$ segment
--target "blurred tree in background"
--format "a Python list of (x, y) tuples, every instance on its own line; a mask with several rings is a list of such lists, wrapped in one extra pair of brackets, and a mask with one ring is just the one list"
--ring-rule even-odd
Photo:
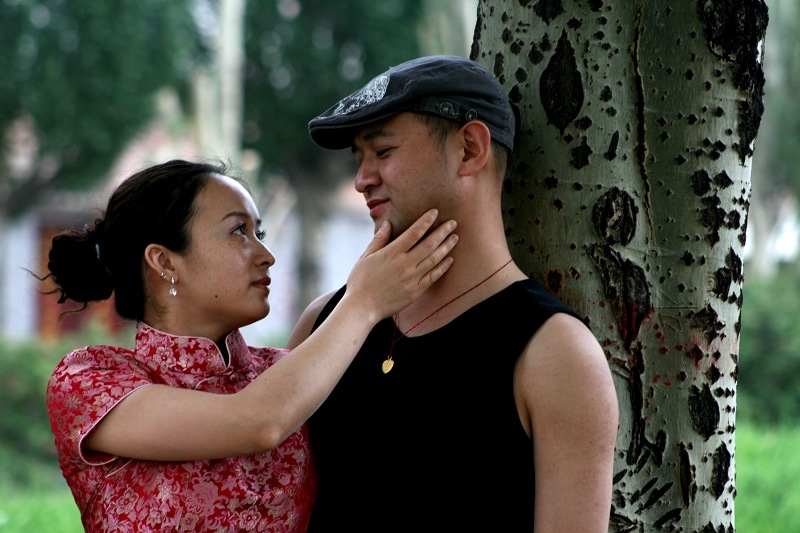
[[(152, 117), (154, 110), (154, 92), (168, 84), (182, 89), (193, 63), (203, 56), (194, 32), (187, 0), (94, 1), (90, 0), (48, 1), (9, 0), (0, 3), (0, 103), (0, 131), (5, 133), (0, 162), (0, 216), (7, 217), (22, 213), (45, 191), (55, 188), (85, 188), (101, 179), (129, 141)], [(9, 149), (11, 145), (28, 157), (11, 159)]]
[(800, 375), (800, 264), (796, 257), (788, 257), (781, 244), (775, 242), (776, 230), (782, 224), (797, 225), (797, 199), (800, 194), (800, 102), (795, 93), (800, 80), (800, 7), (795, 0), (768, 0), (770, 11), (770, 28), (767, 33), (765, 62), (765, 110), (753, 160), (752, 189), (748, 242), (750, 253), (745, 265), (746, 282), (743, 297), (738, 384), (737, 419), (762, 425), (800, 424), (800, 388), (796, 383)]
[(294, 191), (300, 227), (300, 251), (296, 270), (301, 281), (296, 304), (296, 313), (320, 293), (322, 238), (321, 228), (330, 215), (335, 194), (343, 180), (353, 176), (346, 165), (352, 160), (351, 152), (341, 153), (322, 150), (310, 140), (307, 130), (308, 121), (391, 65), (420, 54), (416, 31), (423, 12), (420, 1), (368, 0), (333, 2), (326, 0), (280, 0), (276, 2), (250, 2), (247, 7), (245, 41), (243, 147), (259, 154), (263, 161), (261, 181), (274, 174), (282, 175)]
[[(310, 119), (390, 66), (424, 53), (468, 53), (463, 17), (465, 2), (458, 0), (352, 0), (342, 4), (321, 0), (276, 0), (267, 3), (242, 0), (111, 0), (99, 3), (88, 0), (10, 0), (0, 3), (0, 68), (6, 74), (0, 81), (0, 128), (6, 135), (0, 169), (0, 229), (4, 218), (26, 211), (48, 190), (87, 188), (108, 176), (109, 170), (129, 143), (156, 117), (156, 93), (167, 86), (179, 96), (184, 123), (201, 148), (198, 157), (219, 157), (241, 167), (251, 180), (262, 186), (278, 175), (292, 188), (275, 211), (296, 208), (300, 223), (299, 293), (296, 306), (300, 309), (319, 293), (320, 229), (329, 216), (334, 195), (343, 179), (352, 177), (349, 154), (322, 151), (309, 140), (306, 125)], [(242, 149), (251, 157), (242, 164)], [(446, 38), (439, 29), (447, 26)]]
[(779, 262), (786, 260), (786, 250), (779, 249), (775, 240), (782, 224), (797, 224), (797, 199), (800, 194), (800, 151), (797, 146), (800, 135), (800, 101), (796, 95), (796, 88), (800, 83), (800, 41), (797, 37), (800, 26), (800, 8), (796, 0), (767, 0), (770, 10), (770, 27), (766, 41), (766, 55), (764, 63), (765, 79), (765, 108), (753, 163), (749, 245), (751, 249), (747, 266), (747, 274), (769, 277), (775, 274)]

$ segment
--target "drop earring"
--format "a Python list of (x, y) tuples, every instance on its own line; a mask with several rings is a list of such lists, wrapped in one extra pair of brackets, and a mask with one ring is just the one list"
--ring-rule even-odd
[(174, 297), (177, 296), (177, 292), (175, 284), (175, 279), (173, 275), (170, 279), (171, 286), (169, 290), (169, 295)]

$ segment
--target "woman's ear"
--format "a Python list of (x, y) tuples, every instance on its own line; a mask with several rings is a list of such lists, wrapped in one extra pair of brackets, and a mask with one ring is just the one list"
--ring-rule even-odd
[(475, 174), (485, 167), (489, 158), (491, 151), (491, 134), (487, 126), (482, 122), (474, 120), (464, 125), (460, 130), (464, 145), (464, 150), (461, 169), (461, 175), (471, 175)]
[(176, 276), (175, 270), (170, 257), (172, 252), (163, 246), (155, 244), (150, 244), (145, 248), (144, 257), (148, 270), (150, 270), (158, 277), (167, 277)]

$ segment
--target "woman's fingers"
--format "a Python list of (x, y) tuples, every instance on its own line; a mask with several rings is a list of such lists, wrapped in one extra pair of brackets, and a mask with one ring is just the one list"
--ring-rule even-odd
[(422, 215), (406, 230), (395, 239), (389, 246), (400, 252), (408, 251), (415, 247), (434, 223), (438, 216), (438, 210), (434, 208), (429, 210)]
[(385, 246), (389, 241), (391, 233), (391, 225), (388, 221), (384, 221), (381, 226), (375, 234), (365, 250), (359, 258), (363, 258), (371, 254), (376, 252)]

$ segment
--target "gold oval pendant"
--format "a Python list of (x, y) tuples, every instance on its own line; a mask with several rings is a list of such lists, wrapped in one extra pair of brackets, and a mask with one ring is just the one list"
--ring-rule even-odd
[(387, 374), (393, 367), (394, 363), (392, 359), (386, 359), (382, 364), (382, 370), (384, 374)]

